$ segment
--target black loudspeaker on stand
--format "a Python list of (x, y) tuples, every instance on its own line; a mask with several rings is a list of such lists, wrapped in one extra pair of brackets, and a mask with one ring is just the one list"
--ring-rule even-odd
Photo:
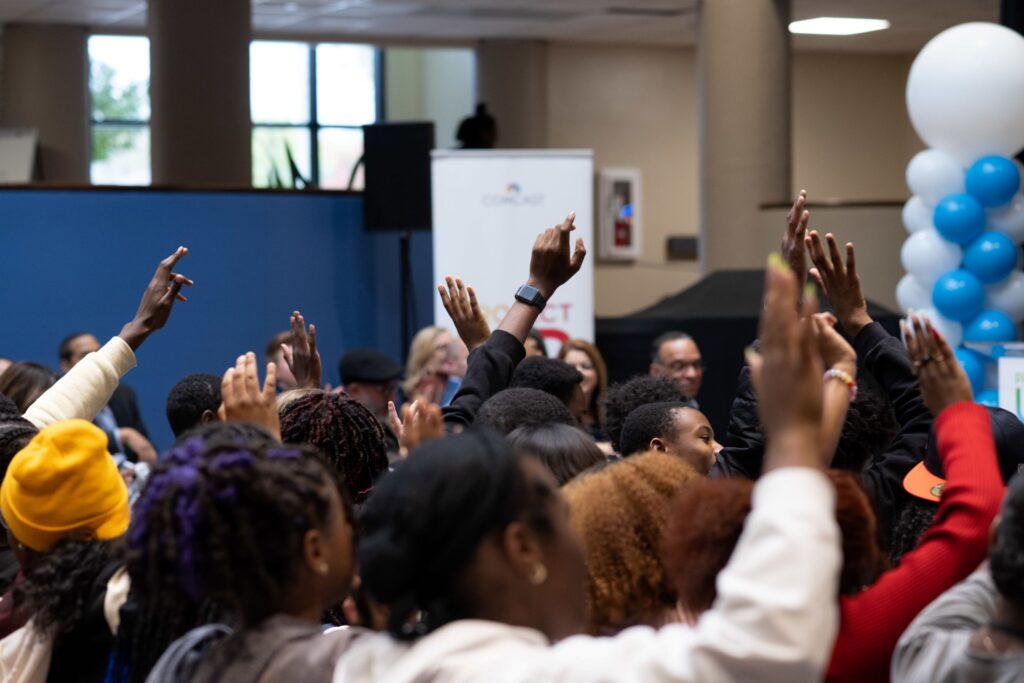
[(403, 357), (408, 351), (413, 331), (417, 326), (411, 268), (410, 244), (412, 231), (430, 230), (432, 225), (431, 182), (431, 151), (434, 147), (434, 124), (429, 122), (375, 124), (364, 127), (364, 226), (367, 231), (398, 231), (400, 239), (400, 300), (402, 351)]

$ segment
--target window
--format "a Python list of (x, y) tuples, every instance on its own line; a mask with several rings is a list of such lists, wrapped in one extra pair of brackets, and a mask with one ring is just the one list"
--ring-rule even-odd
[(96, 184), (118, 184), (145, 185), (151, 182), (149, 117), (150, 113), (149, 84), (150, 71), (148, 39), (143, 37), (96, 35), (88, 39), (91, 137), (91, 156), (90, 173), (91, 181)]
[[(333, 189), (347, 189), (353, 168), (363, 153), (362, 126), (376, 121), (379, 113), (378, 50), (371, 46), (327, 43), (314, 45), (293, 42), (255, 41), (250, 46), (253, 182), (256, 187), (294, 187), (306, 184)], [(362, 188), (361, 171), (353, 180), (352, 189)]]

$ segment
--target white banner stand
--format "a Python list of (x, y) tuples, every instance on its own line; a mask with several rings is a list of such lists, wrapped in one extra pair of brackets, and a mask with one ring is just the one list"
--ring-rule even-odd
[[(594, 339), (593, 260), (597, 250), (593, 240), (593, 152), (578, 150), (557, 151), (543, 150), (440, 150), (432, 152), (433, 260), (435, 283), (441, 283), (446, 275), (458, 276), (473, 287), (490, 325), (495, 328), (507, 311), (516, 289), (528, 279), (531, 248), (538, 233), (561, 222), (571, 210), (577, 213), (572, 241), (581, 236), (589, 251), (582, 270), (555, 294), (535, 325), (546, 338), (549, 353), (554, 355), (567, 338)], [(435, 292), (435, 324), (455, 330)]]

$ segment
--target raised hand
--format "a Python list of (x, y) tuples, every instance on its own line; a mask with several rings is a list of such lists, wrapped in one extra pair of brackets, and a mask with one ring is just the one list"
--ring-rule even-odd
[(490, 337), (490, 328), (480, 308), (475, 292), (472, 287), (466, 286), (461, 278), (449, 276), (445, 276), (445, 284), (438, 285), (438, 289), (443, 306), (453, 322), (460, 337), (470, 352), (485, 342)]
[(283, 344), (281, 348), (284, 359), (296, 380), (298, 388), (320, 388), (322, 380), (321, 358), (316, 345), (316, 329), (314, 325), (310, 324), (307, 332), (304, 318), (299, 311), (294, 311), (290, 318), (291, 332), (291, 344)]
[(783, 259), (797, 278), (798, 283), (802, 286), (807, 276), (807, 270), (805, 240), (810, 213), (805, 210), (807, 190), (801, 190), (787, 215), (787, 227), (781, 243), (781, 254)]
[(827, 256), (820, 233), (813, 229), (805, 239), (815, 266), (810, 272), (824, 292), (835, 311), (844, 329), (851, 338), (855, 338), (861, 329), (873, 321), (868, 314), (867, 307), (856, 268), (854, 245), (850, 243), (845, 244), (846, 256), (845, 264), (834, 236), (830, 233), (825, 236), (828, 246)]
[(442, 411), (437, 404), (419, 400), (403, 406), (400, 420), (393, 402), (388, 402), (389, 422), (400, 442), (400, 455), (404, 457), (424, 443), (428, 441), (443, 437), (445, 433)]
[(272, 361), (267, 364), (265, 382), (261, 391), (259, 384), (256, 359), (253, 351), (237, 358), (235, 367), (227, 369), (222, 380), (222, 404), (219, 411), (222, 420), (255, 424), (265, 427), (276, 439), (280, 440), (280, 423), (276, 400), (276, 365)]
[(181, 293), (182, 286), (191, 286), (195, 283), (186, 276), (173, 272), (175, 266), (188, 252), (187, 247), (179, 247), (174, 253), (161, 261), (153, 277), (145, 289), (138, 310), (133, 319), (123, 327), (119, 335), (133, 350), (137, 350), (150, 334), (162, 328), (168, 320), (176, 300), (183, 302), (187, 300)]
[(824, 367), (820, 354), (812, 317), (817, 311), (817, 300), (812, 292), (805, 291), (802, 306), (803, 321), (791, 303), (799, 298), (800, 288), (796, 277), (777, 255), (772, 255), (766, 275), (766, 305), (761, 319), (760, 378), (758, 408), (768, 439), (764, 470), (790, 466), (820, 467), (819, 446), (822, 413), (823, 377)]
[(818, 349), (825, 367), (840, 369), (855, 378), (857, 370), (857, 354), (848, 341), (834, 329), (837, 319), (829, 313), (818, 313), (812, 317), (816, 335)]
[(550, 299), (556, 290), (578, 272), (582, 266), (586, 255), (586, 249), (582, 239), (578, 238), (575, 243), (575, 248), (570, 256), (570, 233), (575, 230), (574, 221), (576, 216), (575, 212), (571, 212), (562, 223), (541, 233), (535, 241), (532, 252), (528, 284), (538, 289), (545, 299)]
[(901, 321), (901, 330), (919, 382), (922, 399), (929, 411), (936, 417), (948, 406), (961, 401), (973, 401), (973, 395), (969, 380), (946, 340), (934, 328), (926, 317), (919, 315), (911, 315), (908, 319)]

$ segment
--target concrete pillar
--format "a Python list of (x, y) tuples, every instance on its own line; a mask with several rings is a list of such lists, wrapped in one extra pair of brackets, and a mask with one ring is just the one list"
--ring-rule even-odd
[(698, 49), (700, 140), (701, 262), (703, 273), (724, 269), (760, 267), (764, 264), (763, 239), (756, 233), (760, 203), (787, 201), (790, 194), (791, 152), (789, 0), (705, 0), (700, 5)]
[(485, 103), (498, 124), (498, 148), (545, 148), (547, 144), (548, 97), (547, 92), (547, 50), (544, 42), (528, 40), (484, 40), (476, 48), (477, 100)]
[(249, 45), (251, 38), (251, 8), (248, 0), (149, 0), (148, 8), (151, 61), (150, 95), (152, 104), (151, 143), (154, 184), (209, 184), (235, 186), (251, 186), (251, 126), (249, 102)]
[(44, 181), (75, 183), (89, 183), (89, 155), (90, 145), (87, 42), (88, 32), (84, 27), (56, 25), (6, 25), (0, 38), (2, 45), (2, 74), (0, 78), (0, 126), (37, 128), (39, 135), (38, 173)]

